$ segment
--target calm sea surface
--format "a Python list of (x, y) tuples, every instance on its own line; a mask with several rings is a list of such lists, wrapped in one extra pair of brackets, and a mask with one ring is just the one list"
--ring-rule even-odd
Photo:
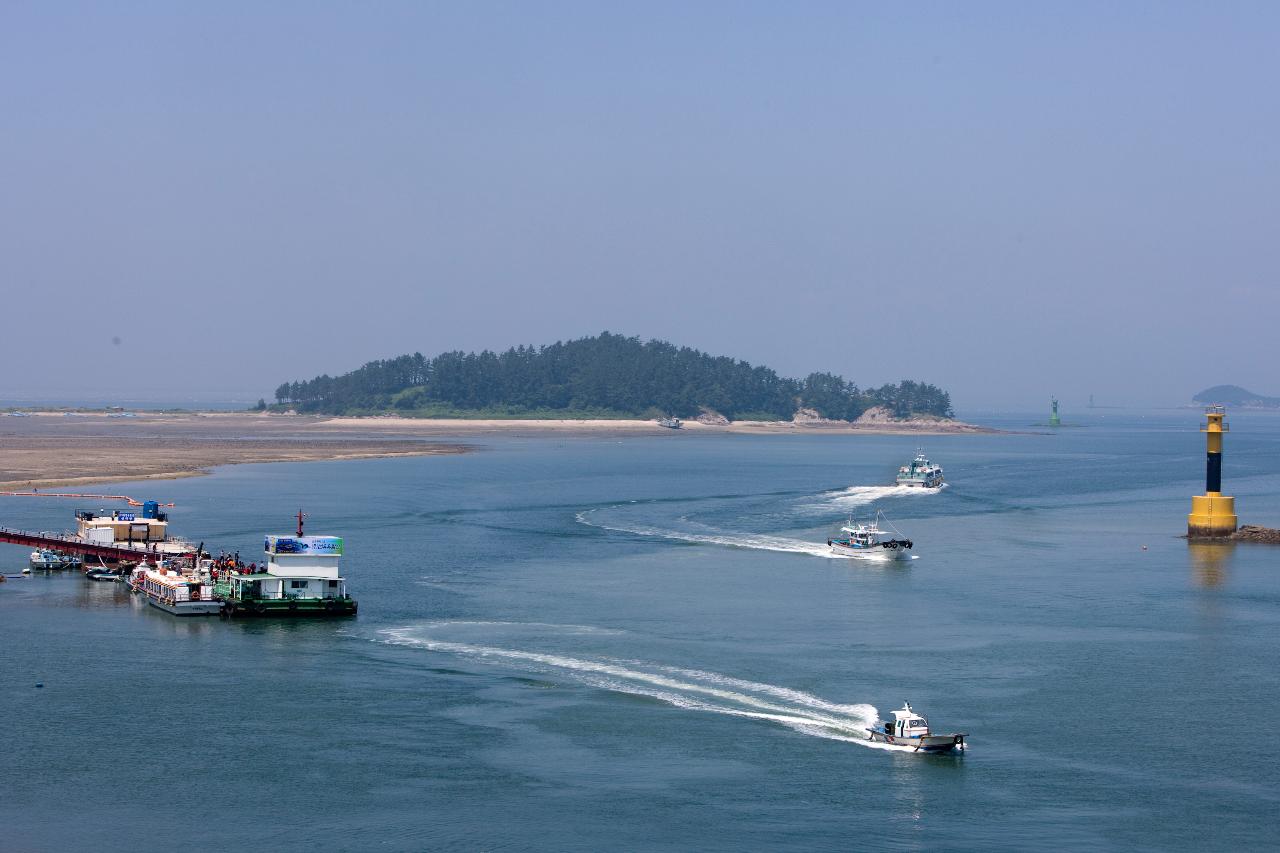
[[(299, 505), (309, 513), (308, 532), (346, 537), (345, 575), (361, 606), (358, 620), (286, 624), (175, 618), (79, 575), (39, 576), (0, 584), (0, 848), (7, 850), (795, 849), (1254, 849), (1275, 846), (1280, 777), (1273, 741), (1280, 715), (1280, 547), (1191, 547), (1181, 538), (1190, 495), (1203, 489), (1203, 443), (1196, 412), (1095, 411), (1053, 434), (926, 437), (924, 450), (946, 469), (950, 487), (930, 494), (882, 487), (916, 450), (913, 437), (667, 435), (622, 439), (482, 439), (485, 450), (470, 456), (226, 467), (207, 478), (123, 485), (109, 490), (172, 501), (175, 532), (257, 560), (264, 533), (287, 533)], [(1223, 475), (1245, 521), (1280, 526), (1280, 416), (1232, 414)], [(825, 540), (849, 514), (880, 508), (916, 545), (917, 560), (898, 565), (826, 557)], [(921, 756), (868, 746), (862, 727), (908, 700), (939, 730), (970, 733), (965, 756)], [(67, 528), (76, 503), (0, 498), (0, 524), (40, 529)], [(28, 552), (0, 545), (0, 568), (16, 575)], [(989, 424), (1027, 429), (1034, 416), (986, 420)]]

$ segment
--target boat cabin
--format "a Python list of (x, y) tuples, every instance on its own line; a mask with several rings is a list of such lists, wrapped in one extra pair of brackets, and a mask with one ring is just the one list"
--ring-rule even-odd
[(854, 525), (850, 524), (841, 528), (841, 531), (848, 534), (848, 542), (851, 547), (870, 547), (876, 543), (875, 534), (880, 533), (877, 529), (863, 525)]
[(339, 575), (339, 561), (342, 554), (343, 541), (340, 537), (322, 536), (268, 536), (265, 543), (266, 569), (253, 574), (245, 572), (232, 572), (229, 578), (231, 599), (240, 601), (259, 600), (307, 600), (346, 599), (345, 579)]
[(905, 703), (903, 708), (892, 712), (894, 719), (884, 723), (886, 733), (894, 737), (905, 738), (916, 738), (930, 735), (927, 721), (924, 717), (913, 711), (909, 703)]
[(135, 588), (153, 598), (170, 605), (191, 601), (213, 601), (213, 587), (197, 578), (165, 569), (148, 569), (142, 568), (134, 571)]

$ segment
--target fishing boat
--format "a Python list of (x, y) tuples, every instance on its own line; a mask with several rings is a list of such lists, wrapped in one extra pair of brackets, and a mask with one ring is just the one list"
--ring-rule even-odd
[(343, 552), (343, 540), (338, 536), (303, 536), (302, 520), (305, 516), (299, 511), (297, 535), (291, 536), (268, 535), (264, 546), (266, 561), (265, 566), (233, 570), (219, 575), (216, 593), (224, 602), (224, 612), (228, 617), (251, 616), (355, 616), (359, 605), (347, 592), (344, 579), (339, 572), (339, 562)]
[(908, 701), (901, 709), (893, 711), (893, 720), (879, 722), (873, 727), (867, 729), (869, 739), (877, 742), (908, 747), (917, 752), (938, 753), (965, 749), (966, 733), (936, 734), (931, 733), (926, 717), (913, 710)]
[(939, 488), (943, 485), (943, 471), (942, 467), (931, 462), (921, 451), (917, 450), (917, 454), (911, 463), (900, 468), (896, 478), (897, 485), (910, 487)]
[(80, 568), (83, 560), (77, 555), (65, 554), (49, 549), (38, 549), (31, 553), (29, 563), (30, 569), (41, 570), (59, 570)]
[(850, 556), (877, 556), (890, 559), (908, 559), (914, 543), (894, 528), (890, 531), (881, 530), (879, 524), (884, 515), (879, 510), (870, 524), (856, 523), (852, 519), (839, 529), (843, 535), (827, 539), (827, 544), (834, 553)]
[(671, 416), (662, 418), (657, 421), (658, 425), (664, 427), (672, 429), (681, 429), (683, 425), (681, 420), (677, 417)]

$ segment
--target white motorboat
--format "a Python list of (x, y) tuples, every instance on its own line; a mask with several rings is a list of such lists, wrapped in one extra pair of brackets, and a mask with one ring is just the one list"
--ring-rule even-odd
[(912, 709), (909, 703), (905, 703), (903, 708), (892, 712), (893, 720), (880, 722), (874, 727), (867, 729), (869, 740), (899, 746), (910, 747), (913, 751), (932, 753), (949, 752), (955, 750), (964, 751), (967, 733), (931, 734), (926, 718)]
[(82, 567), (82, 559), (77, 555), (65, 554), (48, 549), (39, 549), (31, 553), (29, 561), (30, 568), (38, 570), (53, 570), (74, 569)]
[(895, 527), (892, 531), (881, 530), (879, 523), (884, 514), (877, 510), (875, 519), (869, 524), (855, 523), (852, 519), (839, 529), (843, 535), (827, 539), (827, 544), (834, 553), (852, 556), (874, 556), (891, 559), (909, 559), (914, 542), (904, 537)]
[(920, 450), (910, 464), (900, 468), (896, 478), (897, 485), (910, 487), (939, 488), (943, 485), (943, 471), (942, 467), (931, 462)]

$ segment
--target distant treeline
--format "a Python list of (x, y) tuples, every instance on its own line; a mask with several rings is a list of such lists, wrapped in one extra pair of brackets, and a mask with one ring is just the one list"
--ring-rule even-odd
[(281, 384), (275, 393), (278, 406), (305, 412), (336, 414), (368, 414), (392, 411), (421, 416), (561, 417), (693, 417), (708, 409), (733, 420), (789, 420), (801, 408), (813, 409), (826, 418), (852, 421), (872, 406), (886, 406), (897, 418), (923, 414), (952, 417), (950, 395), (935, 386), (909, 381), (864, 390), (832, 373), (815, 373), (802, 380), (783, 378), (771, 369), (726, 357), (715, 357), (690, 348), (607, 333), (536, 348), (521, 346), (502, 352), (448, 352), (429, 359), (419, 353), (371, 362), (349, 374)]

